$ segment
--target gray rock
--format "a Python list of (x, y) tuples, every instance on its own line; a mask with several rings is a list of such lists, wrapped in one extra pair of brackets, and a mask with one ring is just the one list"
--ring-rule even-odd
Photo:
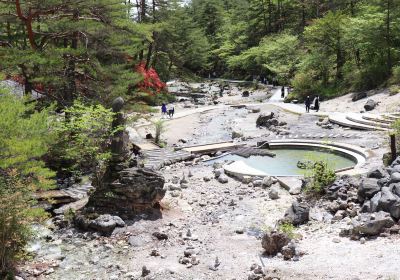
[(95, 219), (93, 220), (88, 221), (88, 228), (96, 231), (104, 235), (110, 235), (116, 227), (124, 227), (125, 223), (120, 217), (107, 214), (103, 215), (101, 215)]
[(262, 183), (263, 187), (267, 188), (271, 187), (271, 186), (274, 182), (273, 178), (269, 176), (265, 176), (262, 180)]
[(374, 109), (375, 109), (375, 108), (378, 104), (378, 103), (371, 99), (369, 99), (364, 106), (364, 108), (366, 111), (370, 111)]
[(254, 187), (262, 187), (263, 185), (263, 180), (257, 179), (256, 179), (252, 181)]
[(400, 172), (393, 172), (390, 177), (390, 181), (388, 182), (392, 183), (396, 183), (400, 182)]
[(374, 178), (365, 178), (361, 183), (358, 189), (358, 194), (361, 199), (361, 200), (368, 199), (372, 198), (374, 195), (380, 191), (380, 187), (378, 184), (378, 180)]
[(356, 92), (352, 94), (352, 100), (353, 102), (367, 97), (367, 92), (363, 91), (365, 92)]
[(388, 187), (383, 187), (381, 193), (381, 198), (379, 199), (378, 206), (377, 210), (379, 211), (382, 210), (388, 212), (390, 212), (390, 209), (391, 207), (398, 199), (389, 189)]
[(300, 225), (305, 223), (309, 221), (309, 217), (310, 207), (305, 203), (294, 201), (292, 205), (286, 212), (284, 218), (285, 221), (289, 222), (294, 225)]
[(370, 202), (370, 207), (368, 212), (372, 213), (377, 211), (378, 209), (379, 202), (381, 198), (382, 195), (381, 192), (376, 193), (371, 199)]
[(216, 169), (215, 168), (214, 173), (215, 178), (218, 178), (225, 173), (223, 168), (218, 168), (220, 169)]
[(353, 230), (352, 228), (353, 233), (363, 235), (367, 235), (372, 236), (380, 234), (385, 228), (389, 228), (393, 226), (394, 222), (389, 213), (381, 211), (372, 214), (370, 213), (364, 213), (360, 214), (359, 218), (355, 218), (352, 220)]
[(243, 137), (243, 133), (237, 131), (233, 131), (231, 137), (233, 139), (235, 139)]
[(296, 248), (295, 243), (291, 241), (290, 243), (282, 248), (281, 252), (283, 256), (284, 260), (290, 260), (295, 256), (296, 252)]
[(385, 177), (387, 173), (382, 167), (378, 167), (373, 169), (368, 172), (367, 177), (370, 178), (380, 179)]
[(289, 237), (286, 234), (278, 232), (270, 232), (272, 233), (267, 233), (263, 235), (262, 242), (262, 246), (265, 251), (266, 254), (270, 256), (275, 256), (277, 253), (281, 252), (282, 248), (287, 245), (290, 241)]
[(400, 218), (400, 198), (396, 197), (396, 201), (390, 206), (389, 211), (391, 215), (394, 219), (399, 220)]
[(208, 176), (204, 176), (203, 179), (205, 182), (208, 182), (212, 179)]
[(276, 187), (272, 187), (269, 192), (268, 194), (270, 199), (271, 199), (275, 200), (280, 198), (278, 190)]
[(222, 174), (222, 175), (218, 177), (218, 182), (224, 184), (228, 183), (229, 179), (228, 178), (225, 174)]
[(390, 184), (389, 187), (392, 191), (395, 194), (400, 197), (400, 183), (396, 183), (394, 184)]

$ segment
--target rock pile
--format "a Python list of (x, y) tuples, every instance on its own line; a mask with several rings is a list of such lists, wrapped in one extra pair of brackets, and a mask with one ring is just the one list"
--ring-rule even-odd
[(269, 129), (269, 130), (278, 134), (285, 135), (289, 134), (289, 133), (285, 127), (288, 123), (281, 121), (278, 120), (278, 116), (273, 112), (272, 112), (264, 114), (260, 114), (256, 121), (256, 126), (259, 127), (264, 127)]
[(164, 185), (164, 177), (160, 174), (151, 170), (132, 167), (123, 170), (104, 179), (102, 183), (90, 197), (85, 211), (103, 214), (110, 214), (117, 215), (125, 219), (130, 218), (139, 213), (156, 207), (165, 194)]
[(269, 233), (265, 233), (262, 239), (262, 246), (264, 250), (266, 255), (271, 256), (275, 256), (279, 253), (280, 253), (283, 247), (289, 244), (290, 240), (290, 238), (285, 234), (281, 232), (273, 231)]
[(333, 129), (333, 125), (330, 123), (329, 118), (325, 118), (316, 122), (317, 125), (324, 129)]
[(363, 178), (344, 176), (337, 179), (330, 187), (326, 188), (326, 197), (332, 201), (324, 206), (333, 216), (333, 220), (339, 220), (348, 217), (350, 226), (342, 230), (341, 235), (362, 236), (372, 236), (380, 234), (385, 231), (395, 232), (397, 230), (392, 228), (400, 219), (400, 157), (387, 168), (376, 168), (368, 172), (367, 176)]
[(107, 214), (105, 215), (101, 215), (95, 218), (93, 216), (92, 219), (86, 216), (80, 215), (78, 215), (75, 219), (75, 223), (82, 229), (86, 231), (90, 230), (93, 231), (99, 232), (101, 234), (105, 236), (110, 236), (113, 231), (116, 227), (124, 227), (125, 223), (120, 217)]
[(284, 260), (291, 260), (295, 261), (299, 260), (299, 257), (304, 254), (304, 253), (299, 250), (298, 249), (295, 242), (289, 238), (287, 234), (281, 232), (275, 231), (271, 231), (273, 232), (265, 233), (262, 239), (262, 245), (264, 252), (267, 256), (278, 256), (283, 257)]

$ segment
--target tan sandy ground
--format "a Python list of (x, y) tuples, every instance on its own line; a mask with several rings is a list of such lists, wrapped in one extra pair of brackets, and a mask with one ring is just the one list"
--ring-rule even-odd
[(372, 99), (373, 100), (381, 103), (370, 113), (382, 113), (400, 111), (400, 94), (390, 96), (388, 92), (384, 90), (384, 92), (353, 102), (351, 99), (351, 93), (328, 101), (321, 102), (321, 111), (338, 112), (359, 112), (364, 110), (364, 106), (368, 99)]

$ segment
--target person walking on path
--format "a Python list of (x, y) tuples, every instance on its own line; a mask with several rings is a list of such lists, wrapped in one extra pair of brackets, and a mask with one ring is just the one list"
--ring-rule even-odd
[(162, 118), (167, 115), (167, 107), (165, 103), (163, 103), (161, 107)]
[(281, 91), (281, 98), (283, 99), (285, 96), (285, 88), (286, 87), (282, 86)]
[(168, 109), (168, 116), (171, 118), (173, 118), (174, 112), (174, 106), (172, 105), (170, 105)]
[(308, 113), (309, 113), (311, 102), (310, 98), (308, 95), (305, 101), (306, 111)]
[(316, 110), (317, 113), (319, 110), (320, 104), (319, 100), (319, 96), (318, 95), (315, 99), (314, 105), (314, 109)]

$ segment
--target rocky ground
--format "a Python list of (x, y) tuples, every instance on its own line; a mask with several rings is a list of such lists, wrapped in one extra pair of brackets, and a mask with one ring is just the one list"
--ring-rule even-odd
[[(222, 174), (218, 179), (218, 166), (205, 165), (198, 158), (164, 167), (159, 171), (165, 178), (166, 195), (161, 202), (161, 217), (155, 218), (144, 214), (116, 228), (109, 238), (93, 232), (82, 232), (66, 224), (60, 217), (53, 219), (46, 228), (39, 227), (39, 237), (29, 247), (34, 258), (21, 266), (20, 277), (24, 279), (193, 279), (359, 279), (400, 279), (398, 264), (400, 260), (399, 236), (396, 230), (382, 229), (383, 233), (373, 236), (355, 235), (350, 232), (355, 221), (363, 216), (358, 213), (363, 205), (373, 200), (373, 196), (365, 196), (362, 203), (356, 203), (358, 188), (349, 183), (337, 182), (338, 187), (330, 190), (331, 197), (326, 197), (318, 202), (314, 198), (307, 202), (307, 218), (295, 229), (294, 254), (291, 260), (285, 260), (281, 252), (275, 257), (265, 255), (261, 240), (264, 233), (276, 228), (278, 222), (297, 199), (304, 196), (292, 195), (277, 183), (261, 181), (256, 178), (250, 183), (240, 182)], [(215, 103), (226, 104), (253, 103), (245, 107), (225, 107), (170, 120), (164, 138), (169, 146), (217, 142), (232, 140), (253, 146), (257, 141), (298, 134), (347, 134), (351, 132), (351, 137), (340, 137), (337, 141), (364, 146), (371, 150), (371, 157), (365, 168), (369, 170), (381, 165), (381, 158), (386, 149), (386, 137), (383, 133), (351, 131), (335, 126), (326, 129), (316, 124), (320, 121), (317, 116), (289, 114), (270, 104), (263, 104), (277, 89), (262, 88), (251, 93), (249, 97), (242, 97), (243, 90), (235, 85), (222, 91), (224, 97), (219, 97), (221, 90), (218, 86), (195, 84), (194, 88), (206, 95), (198, 101), (186, 100), (175, 106), (180, 110), (185, 110), (192, 106), (208, 106)], [(286, 123), (277, 129), (255, 127), (259, 114), (266, 114), (273, 112), (278, 121)], [(139, 136), (151, 132), (151, 127), (143, 126), (137, 130)], [(187, 87), (179, 85), (177, 90), (186, 94)], [(372, 195), (388, 191), (380, 188)], [(369, 219), (376, 214), (366, 213)], [(390, 175), (383, 171), (385, 179)], [(368, 181), (379, 180), (371, 177)]]

